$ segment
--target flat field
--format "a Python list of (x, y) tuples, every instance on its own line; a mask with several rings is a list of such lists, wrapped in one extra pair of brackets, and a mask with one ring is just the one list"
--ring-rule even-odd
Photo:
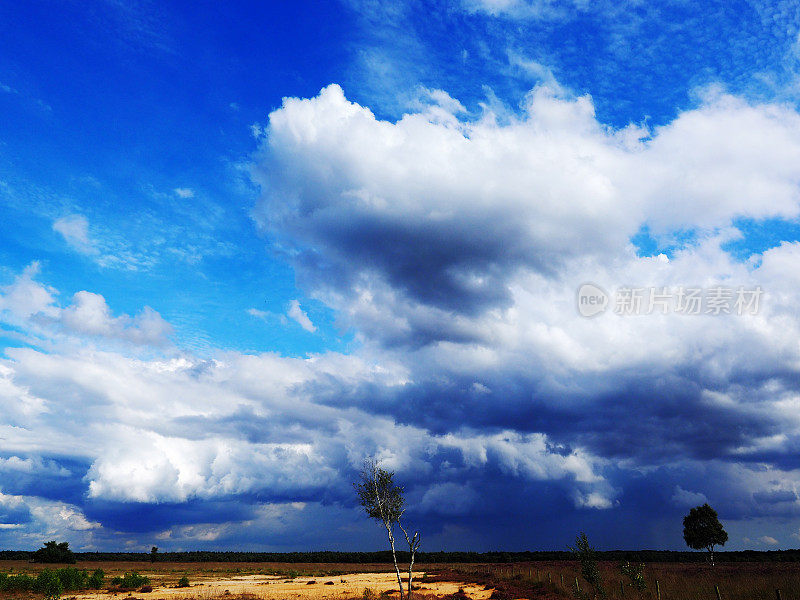
[[(717, 588), (722, 600), (776, 600), (779, 589), (782, 600), (800, 600), (800, 562), (787, 562), (719, 563), (713, 567), (704, 563), (646, 563), (643, 570), (646, 589), (639, 591), (630, 585), (630, 580), (624, 577), (617, 562), (601, 561), (598, 566), (608, 600), (627, 599), (668, 600), (717, 600)], [(551, 561), (545, 562), (518, 563), (507, 565), (442, 565), (437, 576), (453, 579), (461, 578), (480, 583), (491, 584), (515, 597), (537, 597), (535, 596), (518, 596), (516, 592), (523, 590), (539, 591), (545, 597), (552, 594), (567, 598), (594, 597), (593, 591), (580, 575), (580, 565), (575, 561)]]
[[(63, 597), (79, 600), (125, 600), (135, 598), (145, 600), (397, 600), (397, 584), (392, 565), (383, 564), (257, 563), (97, 562), (81, 562), (74, 566), (83, 570), (104, 569), (107, 589), (113, 577), (134, 571), (151, 579), (152, 592), (108, 590), (66, 593)], [(779, 588), (782, 600), (800, 600), (800, 562), (724, 563), (713, 566), (697, 563), (651, 563), (644, 566), (646, 590), (635, 590), (622, 575), (617, 563), (601, 562), (599, 566), (608, 600), (619, 598), (657, 600), (659, 592), (662, 600), (717, 600), (715, 585), (723, 600), (774, 600)], [(504, 564), (444, 564), (420, 565), (415, 571), (415, 597), (421, 600), (487, 600), (546, 599), (594, 597), (592, 589), (580, 576), (579, 565), (571, 560)], [(27, 573), (34, 574), (46, 567), (21, 561), (0, 561), (0, 572)], [(41, 598), (35, 594), (8, 595), (4, 597), (23, 600)], [(188, 578), (190, 587), (177, 588), (178, 580), (184, 576)]]
[[(397, 581), (392, 565), (378, 564), (228, 563), (120, 562), (81, 562), (73, 566), (79, 569), (89, 571), (101, 569), (105, 572), (107, 589), (113, 577), (135, 572), (149, 578), (152, 591), (127, 590), (123, 591), (108, 589), (65, 593), (63, 597), (78, 600), (106, 600), (128, 598), (155, 600), (294, 600), (298, 599), (319, 600), (363, 600), (367, 589), (374, 593), (374, 600), (397, 598)], [(455, 581), (423, 581), (425, 571), (415, 569), (415, 588), (420, 597), (444, 597), (457, 593), (462, 586), (472, 600), (487, 600), (492, 593), (483, 586)], [(35, 574), (46, 568), (54, 569), (60, 566), (31, 564), (23, 561), (0, 561), (0, 572)], [(7, 597), (22, 600), (41, 598), (36, 593), (18, 593)], [(189, 581), (189, 587), (177, 587), (179, 579), (185, 576)]]

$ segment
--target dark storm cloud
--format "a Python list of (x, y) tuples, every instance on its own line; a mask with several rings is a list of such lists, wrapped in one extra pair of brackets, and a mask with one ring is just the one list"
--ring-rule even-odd
[(45, 499), (73, 503), (81, 503), (85, 495), (88, 487), (83, 478), (91, 465), (83, 460), (64, 457), (25, 458), (28, 462), (23, 462), (17, 468), (13, 468), (6, 464), (4, 468), (0, 468), (0, 491), (8, 494), (40, 497)]
[(15, 506), (6, 506), (0, 500), (0, 524), (5, 525), (19, 525), (29, 523), (32, 519), (29, 508), (25, 505)]
[[(602, 456), (612, 458), (636, 457), (647, 462), (656, 462), (684, 458), (705, 460), (729, 457), (735, 449), (748, 444), (750, 440), (779, 431), (779, 424), (775, 418), (757, 413), (747, 406), (710, 404), (701, 397), (701, 391), (695, 383), (678, 378), (643, 379), (624, 386), (619, 391), (593, 399), (591, 403), (592, 410), (576, 416), (574, 430), (565, 432), (569, 438), (571, 433), (583, 445)], [(554, 439), (559, 439), (559, 432), (555, 432)]]
[[(556, 268), (557, 255), (541, 256), (542, 250), (525, 243), (524, 224), (507, 215), (479, 214), (461, 214), (445, 226), (401, 218), (393, 220), (377, 215), (341, 214), (339, 218), (327, 219), (316, 217), (313, 212), (303, 217), (303, 223), (297, 234), (308, 246), (313, 247), (313, 259), (301, 255), (297, 263), (306, 267), (305, 276), (310, 278), (321, 272), (326, 274), (326, 284), (336, 280), (346, 287), (356, 286), (365, 275), (381, 276), (391, 288), (414, 302), (448, 311), (474, 316), (492, 307), (508, 307), (511, 302), (508, 285), (516, 269), (523, 265), (552, 273)], [(448, 324), (442, 322), (443, 333)], [(445, 332), (443, 339), (451, 338)]]
[(238, 407), (234, 412), (220, 417), (192, 416), (181, 417), (173, 421), (175, 433), (190, 439), (201, 439), (210, 435), (234, 436), (252, 443), (274, 442), (289, 443), (308, 441), (308, 431), (311, 427), (317, 432), (329, 434), (335, 431), (335, 423), (326, 423), (310, 416), (306, 418), (296, 415), (276, 415), (269, 417), (257, 414), (252, 407)]
[(157, 504), (149, 503), (94, 501), (87, 502), (83, 507), (88, 518), (100, 522), (103, 526), (112, 530), (138, 532), (150, 532), (168, 529), (176, 525), (190, 525), (200, 523), (220, 523), (244, 521), (253, 518), (255, 503), (233, 499), (221, 501), (192, 500), (180, 503), (163, 503)]
[[(781, 430), (780, 419), (758, 410), (758, 403), (715, 404), (707, 401), (700, 383), (675, 374), (665, 373), (618, 374), (604, 373), (604, 379), (616, 382), (614, 391), (595, 394), (577, 393), (556, 395), (542, 387), (540, 382), (511, 374), (489, 392), (476, 392), (471, 378), (440, 378), (406, 385), (397, 391), (368, 384), (359, 389), (331, 379), (301, 388), (301, 393), (313, 396), (317, 402), (338, 406), (353, 406), (370, 413), (389, 416), (401, 423), (422, 427), (436, 434), (443, 434), (467, 427), (485, 431), (509, 430), (545, 433), (563, 449), (576, 444), (601, 457), (617, 459), (635, 458), (653, 464), (685, 458), (748, 460), (748, 456), (731, 453), (756, 438), (773, 434)], [(794, 452), (789, 448), (770, 457), (770, 462), (796, 461)], [(741, 385), (733, 387), (735, 393), (742, 393)], [(755, 454), (753, 461), (764, 455)]]
[(793, 490), (773, 490), (775, 491), (763, 492), (757, 492), (753, 494), (753, 498), (756, 502), (764, 504), (774, 504), (786, 502), (795, 502), (798, 498), (797, 493)]

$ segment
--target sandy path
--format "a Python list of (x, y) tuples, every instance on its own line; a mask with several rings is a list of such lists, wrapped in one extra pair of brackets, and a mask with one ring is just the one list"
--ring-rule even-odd
[[(221, 576), (217, 578), (204, 578), (188, 588), (165, 587), (154, 585), (151, 593), (132, 592), (129, 596), (150, 600), (188, 600), (193, 599), (202, 600), (218, 597), (248, 593), (265, 600), (291, 600), (301, 598), (311, 600), (340, 600), (360, 598), (365, 588), (370, 588), (378, 594), (384, 590), (395, 591), (397, 587), (396, 576), (392, 573), (361, 573), (337, 576), (299, 577), (293, 580), (264, 575)], [(452, 594), (462, 587), (472, 600), (487, 600), (492, 592), (480, 586), (446, 582), (427, 583), (419, 582), (421, 593)], [(68, 594), (64, 597), (79, 600), (123, 600), (129, 593), (112, 594), (107, 591)], [(333, 581), (333, 585), (325, 584)]]

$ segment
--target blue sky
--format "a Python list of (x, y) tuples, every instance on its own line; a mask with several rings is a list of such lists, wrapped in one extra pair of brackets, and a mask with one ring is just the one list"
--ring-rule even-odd
[[(364, 456), (377, 455), (407, 483), (410, 518), (423, 529), (424, 549), (563, 549), (582, 528), (602, 547), (681, 548), (680, 519), (689, 507), (709, 500), (729, 528), (731, 548), (785, 548), (800, 545), (800, 424), (798, 413), (800, 262), (800, 13), (788, 2), (558, 2), (550, 0), (464, 0), (452, 2), (346, 0), (308, 3), (13, 3), (0, 6), (0, 457), (0, 547), (32, 548), (55, 535), (81, 548), (371, 549), (381, 547), (380, 533), (357, 513), (350, 485)], [(602, 315), (586, 320), (575, 310), (575, 290), (589, 280), (611, 292), (624, 286), (763, 288), (763, 302), (755, 315)]]

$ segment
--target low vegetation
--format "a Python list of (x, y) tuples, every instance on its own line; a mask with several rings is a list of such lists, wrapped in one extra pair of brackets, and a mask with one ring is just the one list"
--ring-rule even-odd
[[(391, 572), (398, 576), (399, 590), (407, 600), (415, 590), (414, 600), (473, 600), (471, 584), (481, 585), (491, 600), (535, 599), (648, 600), (679, 598), (741, 600), (771, 600), (777, 597), (800, 598), (800, 550), (765, 552), (714, 552), (716, 546), (723, 545), (728, 538), (714, 510), (706, 505), (694, 508), (683, 522), (686, 545), (708, 552), (626, 551), (603, 552), (593, 549), (586, 534), (580, 533), (570, 551), (507, 553), (416, 553), (415, 536), (406, 536), (411, 552), (357, 553), (297, 553), (276, 555), (232, 553), (162, 553), (154, 546), (149, 553), (133, 554), (136, 562), (94, 563), (85, 560), (95, 554), (72, 554), (67, 543), (48, 542), (35, 553), (0, 553), (0, 559), (15, 558), (19, 563), (0, 564), (0, 598), (31, 599), (69, 597), (71, 592), (104, 588), (106, 575), (99, 565), (112, 570), (108, 591), (138, 597), (153, 590), (151, 577), (158, 586), (188, 587), (190, 578), (195, 585), (233, 575), (262, 575), (309, 584), (336, 585), (330, 578), (348, 573)], [(388, 525), (390, 542), (394, 542), (393, 529), (402, 513), (403, 490), (392, 481), (392, 474), (375, 467), (362, 482), (362, 491), (379, 490), (373, 501), (367, 493), (360, 498), (368, 513)], [(367, 588), (357, 590), (349, 600), (398, 600), (398, 589), (377, 591)], [(426, 564), (418, 585), (412, 585), (413, 572), (401, 578), (400, 568), (408, 568), (412, 558)], [(444, 596), (430, 585), (442, 581), (464, 583), (460, 591)], [(32, 563), (70, 562), (78, 557), (85, 569), (68, 566), (60, 569)], [(224, 595), (225, 600), (258, 600), (264, 597), (247, 593)], [(288, 559), (281, 563), (256, 561), (267, 556)], [(334, 564), (314, 561), (324, 557), (337, 557), (343, 560)], [(188, 562), (177, 563), (178, 557), (189, 556)], [(354, 562), (357, 557), (369, 558), (370, 562)], [(102, 555), (104, 559), (128, 555)], [(220, 562), (201, 562), (213, 557)], [(231, 563), (238, 556), (243, 562)]]
[[(675, 599), (716, 600), (716, 587), (722, 600), (775, 600), (780, 589), (782, 598), (800, 598), (800, 562), (788, 562), (718, 563), (713, 568), (709, 562), (697, 563), (644, 563), (632, 553), (631, 570), (625, 573), (619, 561), (598, 560), (597, 566), (608, 600), (640, 600)], [(493, 600), (511, 600), (515, 598), (576, 598), (576, 578), (582, 594), (593, 592), (591, 584), (583, 578), (579, 560), (560, 560), (507, 564), (483, 564), (441, 565), (427, 571), (426, 582), (455, 581), (479, 584), (493, 588)]]
[(102, 570), (98, 569), (91, 573), (71, 567), (56, 570), (44, 569), (35, 576), (25, 573), (10, 574), (6, 573), (0, 573), (0, 592), (33, 592), (42, 594), (48, 598), (58, 598), (62, 593), (67, 592), (103, 588), (104, 574)]
[(644, 577), (644, 563), (633, 563), (626, 561), (620, 564), (620, 572), (628, 581), (621, 582), (622, 587), (621, 589), (624, 594), (624, 586), (626, 585), (638, 591), (641, 592), (647, 589), (647, 584)]
[(364, 588), (362, 595), (361, 600), (378, 600), (378, 595), (373, 589), (369, 588)]
[(130, 591), (137, 590), (146, 585), (150, 584), (150, 579), (137, 573), (138, 572), (134, 571), (129, 573), (125, 572), (123, 576), (114, 577), (111, 581), (113, 588), (117, 591)]

